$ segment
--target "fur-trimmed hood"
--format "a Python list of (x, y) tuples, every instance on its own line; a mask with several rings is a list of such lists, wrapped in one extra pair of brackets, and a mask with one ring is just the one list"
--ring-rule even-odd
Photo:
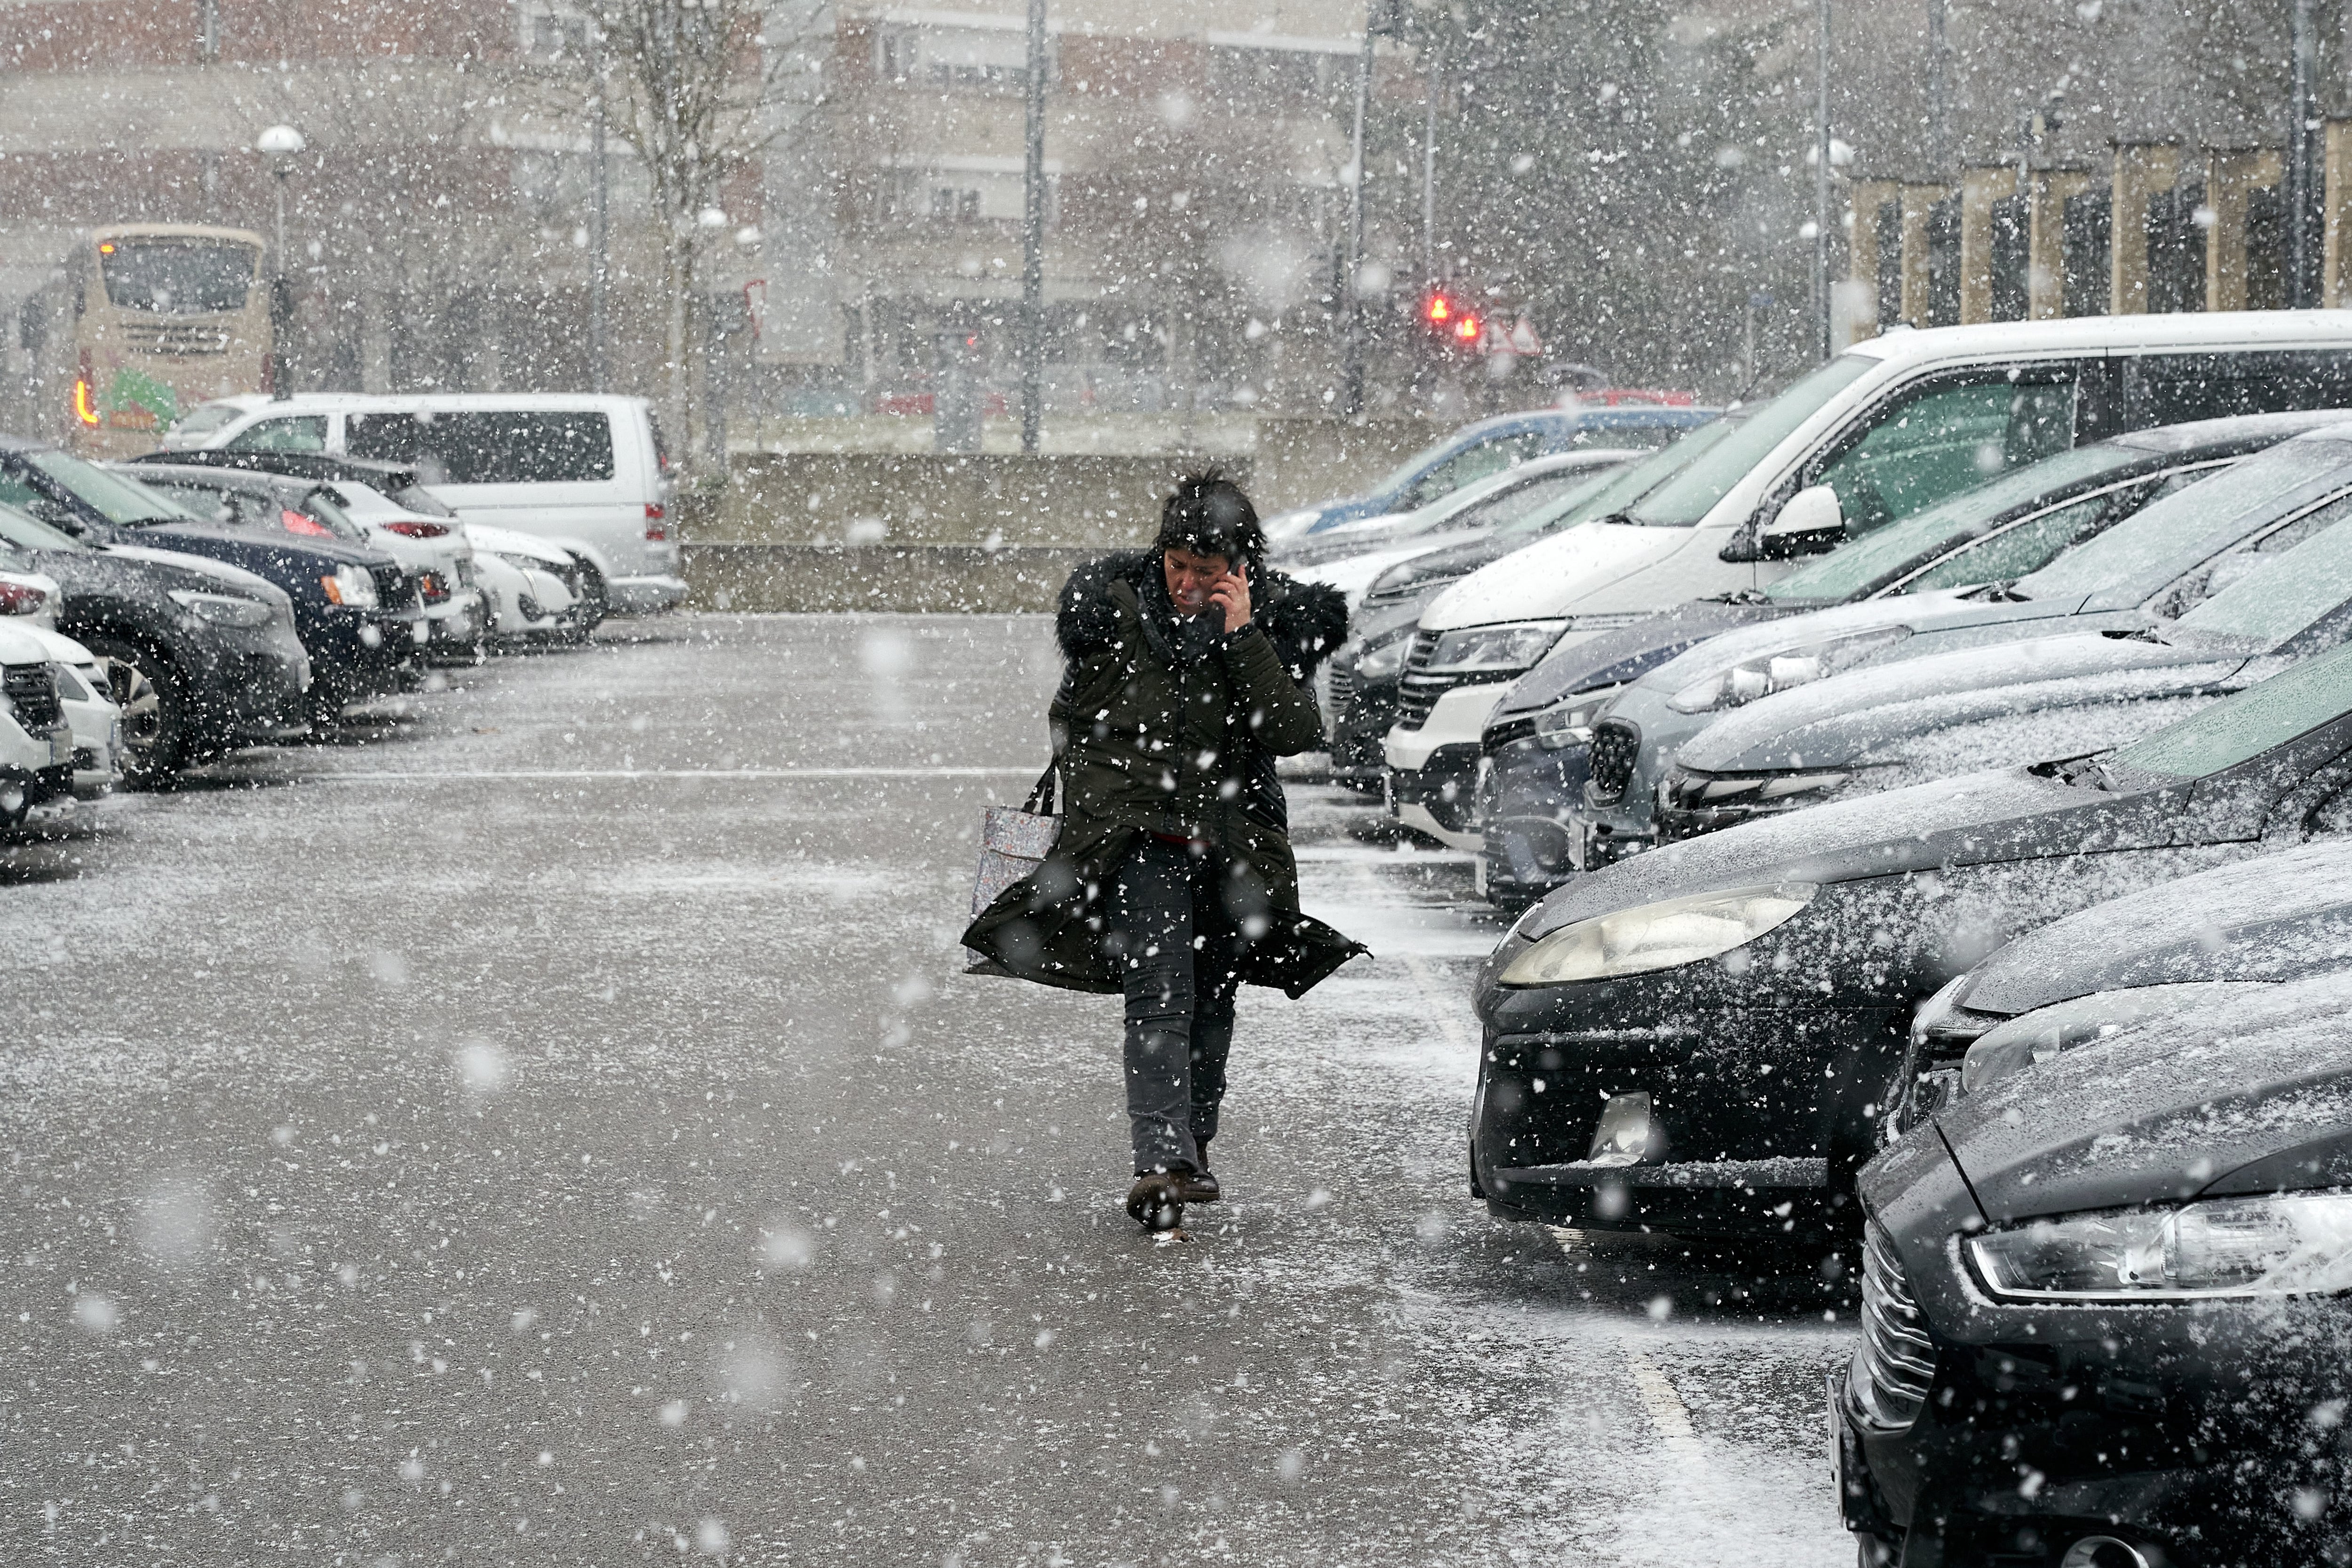
[[(1344, 595), (1327, 584), (1302, 582), (1259, 563), (1249, 569), (1254, 623), (1265, 632), (1295, 683), (1304, 686), (1346, 637), (1349, 616)], [(1117, 551), (1075, 570), (1061, 591), (1056, 617), (1056, 640), (1066, 658), (1075, 660), (1101, 650), (1114, 640), (1119, 630), (1119, 610), (1110, 593), (1113, 584), (1125, 580), (1141, 597), (1161, 574), (1157, 549)]]

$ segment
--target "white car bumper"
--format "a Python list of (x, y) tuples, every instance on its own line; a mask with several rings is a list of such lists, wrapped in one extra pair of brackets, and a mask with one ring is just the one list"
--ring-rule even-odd
[(615, 613), (651, 613), (669, 609), (683, 601), (688, 587), (683, 578), (668, 574), (609, 579), (606, 585), (609, 608)]
[(1509, 688), (1507, 682), (1458, 686), (1442, 695), (1419, 730), (1391, 729), (1384, 742), (1385, 762), (1391, 770), (1410, 773), (1421, 772), (1439, 747), (1466, 742), (1475, 748), (1479, 743), (1486, 719)]

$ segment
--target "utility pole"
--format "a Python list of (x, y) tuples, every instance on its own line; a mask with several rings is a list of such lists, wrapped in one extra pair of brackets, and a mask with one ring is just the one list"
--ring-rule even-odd
[(1831, 132), (1829, 94), (1831, 0), (1818, 0), (1817, 79), (1818, 83), (1816, 200), (1813, 271), (1814, 300), (1818, 326), (1818, 346), (1822, 359), (1826, 362), (1832, 353), (1832, 296), (1829, 271), (1831, 192)]
[(590, 260), (590, 351), (592, 391), (601, 394), (609, 390), (608, 342), (609, 176), (606, 142), (607, 130), (605, 67), (602, 31), (592, 16), (587, 25), (593, 100), (590, 147), (593, 192), (592, 249)]
[(1947, 43), (1947, 0), (1928, 0), (1927, 17), (1929, 46), (1929, 68), (1930, 153), (1934, 173), (1940, 179), (1949, 166), (1948, 49)]
[(1359, 291), (1359, 277), (1363, 258), (1366, 123), (1378, 14), (1384, 0), (1368, 0), (1353, 107), (1352, 157), (1346, 263), (1340, 281), (1339, 307), (1343, 313), (1343, 362), (1339, 414), (1351, 421), (1362, 413), (1365, 377), (1363, 311)]
[(1437, 102), (1441, 86), (1440, 63), (1433, 47), (1426, 90), (1426, 118), (1423, 152), (1423, 282), (1433, 283), (1436, 279), (1435, 249), (1435, 202), (1434, 184), (1436, 169), (1435, 144), (1438, 117)]
[(1046, 197), (1044, 150), (1045, 83), (1047, 71), (1046, 0), (1028, 0), (1024, 131), (1022, 329), (1021, 333), (1021, 450), (1027, 455), (1038, 451), (1042, 425), (1045, 318), (1043, 255)]
[(2312, 0), (2293, 0), (2291, 27), (2291, 96), (2286, 175), (2289, 213), (2289, 275), (2286, 303), (2294, 309), (2311, 309), (2321, 304), (2320, 248), (2318, 242), (2318, 195), (2313, 132), (2315, 43)]

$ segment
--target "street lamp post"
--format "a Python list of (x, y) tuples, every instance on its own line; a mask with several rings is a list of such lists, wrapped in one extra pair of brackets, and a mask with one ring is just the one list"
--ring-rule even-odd
[(281, 123), (267, 128), (256, 141), (256, 151), (271, 160), (275, 177), (275, 236), (271, 305), (272, 340), (268, 365), (269, 392), (275, 396), (287, 395), (286, 358), (282, 339), (288, 326), (289, 289), (287, 258), (286, 192), (294, 160), (305, 151), (307, 142), (297, 129)]

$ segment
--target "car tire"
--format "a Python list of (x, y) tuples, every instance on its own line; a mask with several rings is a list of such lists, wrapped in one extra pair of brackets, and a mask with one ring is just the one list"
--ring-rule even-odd
[(187, 684), (172, 661), (149, 646), (110, 634), (91, 632), (77, 638), (96, 657), (108, 679), (110, 696), (122, 710), (123, 782), (131, 789), (153, 789), (170, 784), (193, 759), (196, 749), (194, 718)]
[(351, 698), (339, 689), (315, 682), (305, 697), (306, 714), (313, 740), (325, 741), (333, 739), (340, 730), (342, 713)]
[(596, 567), (583, 557), (579, 559), (579, 597), (572, 612), (572, 621), (566, 631), (569, 640), (584, 643), (610, 613), (610, 597), (604, 580)]

